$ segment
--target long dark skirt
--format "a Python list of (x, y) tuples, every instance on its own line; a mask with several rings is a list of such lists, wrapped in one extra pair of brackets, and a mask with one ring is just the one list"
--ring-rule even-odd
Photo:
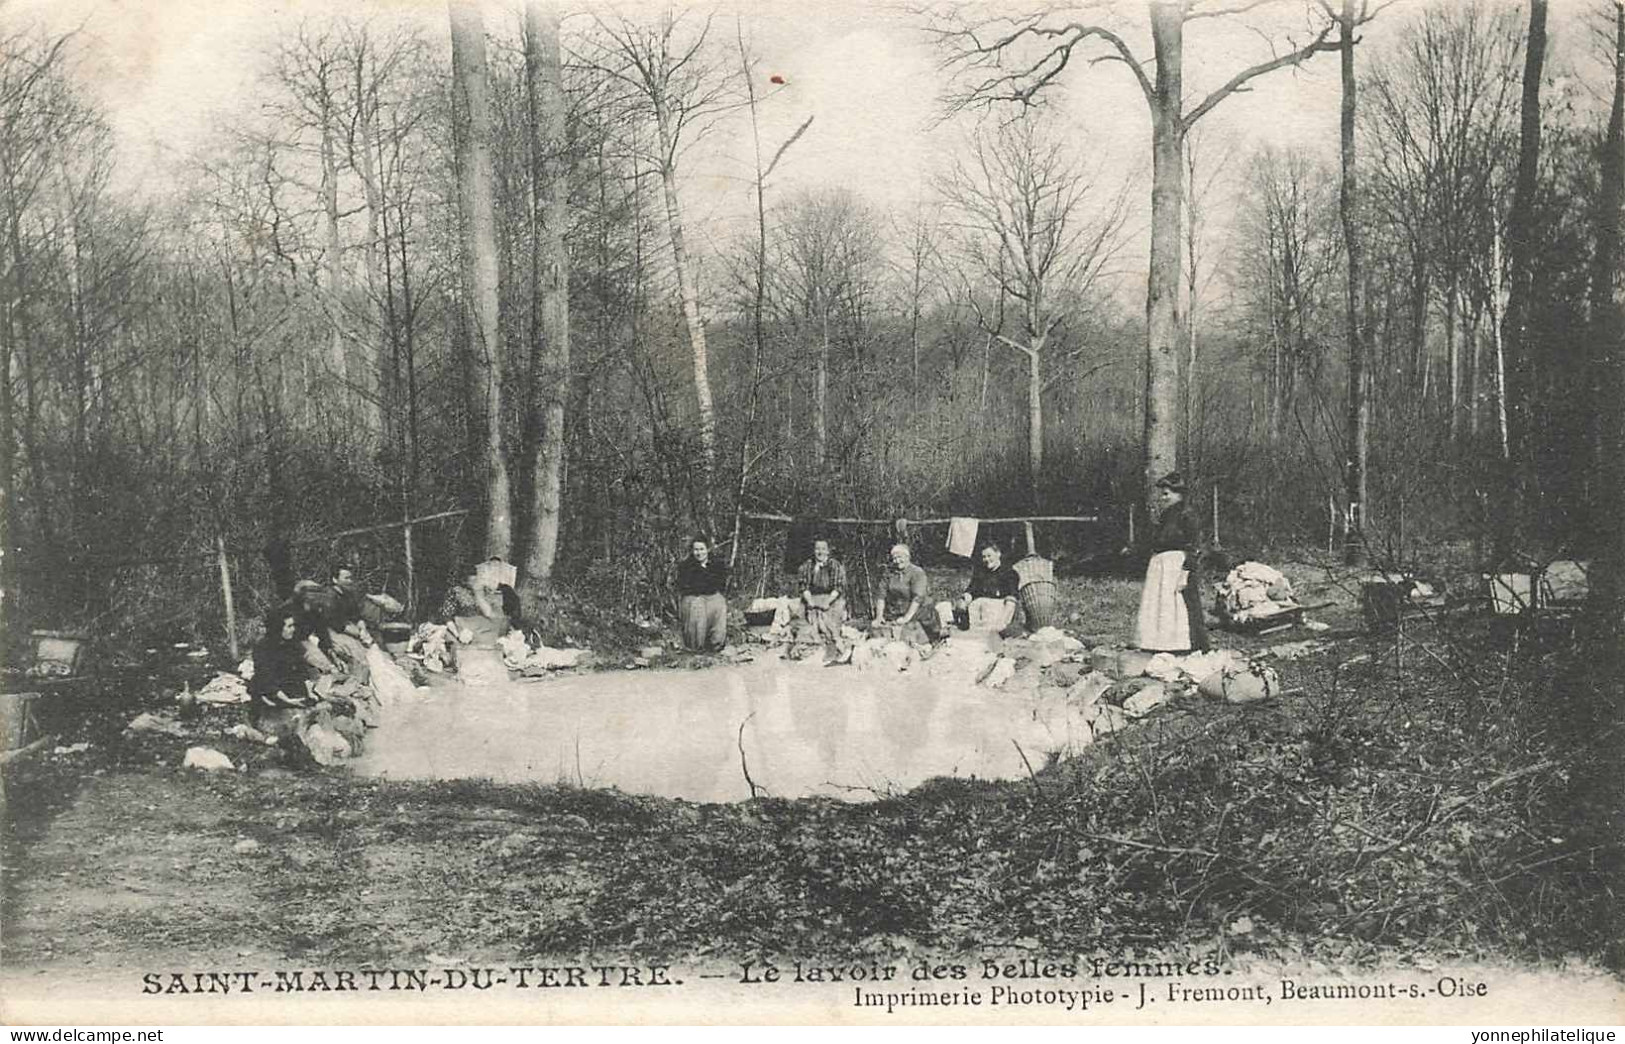
[(1188, 554), (1186, 558), (1188, 573), (1186, 586), (1182, 592), (1188, 615), (1192, 651), (1200, 652), (1209, 650), (1209, 639), (1204, 618), (1203, 596), (1206, 586), (1198, 555)]

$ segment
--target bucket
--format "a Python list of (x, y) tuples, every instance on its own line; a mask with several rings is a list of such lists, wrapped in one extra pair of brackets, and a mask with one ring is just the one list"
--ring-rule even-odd
[(391, 654), (398, 654), (406, 652), (409, 646), (413, 628), (410, 624), (398, 622), (383, 623), (380, 628), (380, 637), (384, 650)]
[(1026, 625), (1029, 631), (1035, 631), (1052, 624), (1056, 616), (1057, 604), (1057, 589), (1053, 580), (1032, 580), (1020, 588), (1019, 596), (1026, 618)]

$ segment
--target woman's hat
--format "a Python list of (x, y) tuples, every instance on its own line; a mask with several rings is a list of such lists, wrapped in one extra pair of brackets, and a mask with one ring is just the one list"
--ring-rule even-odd
[(1179, 472), (1175, 471), (1167, 474), (1156, 483), (1157, 488), (1163, 489), (1182, 494), (1186, 492), (1186, 487), (1183, 479)]

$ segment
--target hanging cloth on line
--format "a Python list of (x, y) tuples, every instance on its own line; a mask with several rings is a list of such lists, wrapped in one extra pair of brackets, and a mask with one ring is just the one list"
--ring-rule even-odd
[(946, 547), (950, 554), (961, 557), (969, 557), (974, 553), (979, 526), (979, 519), (953, 516), (949, 522)]

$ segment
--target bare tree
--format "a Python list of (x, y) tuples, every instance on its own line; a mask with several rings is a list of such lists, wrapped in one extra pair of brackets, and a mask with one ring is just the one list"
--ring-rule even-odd
[(1340, 171), (1339, 204), (1345, 259), (1345, 320), (1347, 344), (1347, 403), (1344, 462), (1345, 505), (1344, 560), (1349, 564), (1358, 563), (1364, 552), (1364, 533), (1368, 503), (1367, 470), (1370, 414), (1367, 313), (1364, 302), (1365, 258), (1356, 140), (1358, 82), (1355, 69), (1355, 47), (1359, 28), (1371, 20), (1380, 8), (1373, 9), (1369, 0), (1343, 0), (1341, 11), (1334, 10), (1329, 0), (1323, 0), (1323, 10), (1337, 21), (1341, 95), (1340, 116)]
[(533, 326), (534, 348), (530, 398), (541, 411), (541, 436), (534, 455), (530, 533), (523, 565), (520, 594), (534, 603), (541, 585), (551, 576), (558, 545), (561, 508), (560, 492), (565, 450), (565, 402), (569, 389), (569, 260), (564, 243), (568, 196), (566, 118), (567, 103), (562, 83), (558, 9), (551, 0), (529, 0), (525, 9), (525, 76), (529, 115), (531, 180), (535, 229), (532, 236), (533, 301), (536, 314)]
[[(1465, 326), (1463, 308), (1472, 261), (1489, 240), (1483, 219), (1500, 207), (1485, 204), (1510, 149), (1513, 77), (1519, 36), (1515, 22), (1505, 13), (1476, 2), (1432, 7), (1405, 29), (1394, 57), (1379, 64), (1371, 81), (1374, 151), (1390, 211), (1418, 237), (1417, 255), (1431, 271), (1430, 282), (1439, 289), (1443, 311), (1449, 428), (1452, 438), (1459, 436), (1464, 418), (1465, 364), (1461, 335)], [(1418, 306), (1416, 343), (1424, 388), (1433, 385), (1432, 358), (1425, 345), (1425, 308)]]
[(1329, 294), (1341, 258), (1338, 237), (1330, 222), (1333, 212), (1331, 176), (1316, 160), (1300, 150), (1282, 151), (1267, 147), (1260, 151), (1251, 171), (1251, 197), (1242, 212), (1241, 224), (1252, 245), (1241, 266), (1241, 280), (1268, 351), (1266, 377), (1267, 405), (1266, 428), (1270, 442), (1279, 443), (1287, 433), (1295, 408), (1300, 377), (1317, 374), (1323, 365), (1327, 331), (1331, 325)]
[(851, 191), (838, 188), (800, 194), (789, 203), (780, 230), (785, 258), (780, 270), (787, 289), (782, 298), (796, 309), (792, 319), (811, 343), (813, 460), (820, 469), (828, 464), (831, 349), (841, 321), (851, 322), (850, 302), (873, 282), (878, 261), (877, 218)]
[(1198, 311), (1203, 292), (1218, 273), (1219, 268), (1205, 252), (1209, 209), (1235, 154), (1232, 146), (1217, 148), (1196, 129), (1187, 135), (1185, 149), (1185, 172), (1188, 188), (1187, 213), (1184, 259), (1185, 273), (1187, 342), (1182, 404), (1184, 437), (1187, 454), (1193, 449), (1195, 434), (1194, 404), (1198, 399), (1199, 326)]
[(1132, 72), (1149, 108), (1152, 124), (1151, 236), (1146, 307), (1147, 322), (1143, 492), (1148, 506), (1154, 503), (1154, 481), (1177, 466), (1179, 401), (1181, 231), (1184, 200), (1183, 152), (1186, 133), (1219, 104), (1264, 74), (1300, 64), (1318, 52), (1331, 49), (1332, 22), (1308, 29), (1301, 43), (1289, 38), (1285, 50), (1241, 70), (1188, 107), (1182, 73), (1186, 25), (1202, 20), (1232, 15), (1267, 6), (1267, 0), (1228, 4), (1220, 0), (1153, 0), (1148, 7), (1152, 60), (1146, 61), (1124, 38), (1130, 27), (1109, 21), (1070, 20), (1064, 12), (975, 18), (953, 8), (934, 29), (948, 53), (948, 62), (965, 70), (971, 79), (954, 103), (959, 107), (1010, 102), (1031, 106), (1075, 58), (1122, 64)]
[(937, 280), (933, 271), (939, 260), (940, 221), (933, 208), (923, 205), (915, 208), (896, 222), (895, 232), (904, 249), (904, 263), (898, 268), (905, 284), (903, 292), (909, 325), (911, 407), (918, 409), (921, 386), (920, 362), (921, 356), (921, 329), (925, 308)]
[(361, 243), (366, 301), (356, 310), (358, 323), (370, 328), (368, 337), (357, 338), (365, 358), (357, 369), (373, 371), (360, 395), (369, 405), (382, 447), (393, 447), (401, 396), (400, 375), (408, 318), (400, 298), (404, 296), (390, 252), (390, 208), (399, 209), (394, 193), (407, 190), (391, 163), (389, 154), (420, 119), (425, 105), (408, 82), (412, 69), (426, 59), (425, 44), (416, 32), (398, 28), (380, 28), (369, 22), (341, 21), (339, 56), (343, 77), (337, 114), (346, 163), (360, 181), (367, 228)]
[(1502, 350), (1508, 363), (1504, 384), (1503, 406), (1507, 415), (1508, 454), (1505, 490), (1500, 498), (1496, 532), (1496, 557), (1504, 559), (1514, 551), (1524, 519), (1528, 465), (1532, 454), (1531, 438), (1534, 372), (1528, 327), (1533, 301), (1533, 264), (1537, 235), (1534, 225), (1535, 198), (1538, 190), (1541, 143), (1540, 93), (1546, 50), (1547, 0), (1531, 0), (1522, 84), (1517, 172), (1512, 203), (1506, 230), (1508, 278), (1506, 315), (1503, 320)]
[(712, 22), (711, 16), (695, 27), (683, 15), (667, 9), (650, 23), (593, 15), (602, 40), (584, 60), (609, 78), (654, 124), (656, 148), (651, 159), (661, 179), (675, 277), (692, 351), (699, 434), (706, 472), (703, 493), (709, 503), (710, 479), (716, 467), (716, 434), (705, 320), (700, 306), (698, 284), (686, 237), (678, 179), (680, 158), (685, 148), (704, 134), (719, 115), (736, 107), (734, 74), (725, 64), (711, 58), (707, 44)]
[(49, 550), (55, 543), (45, 488), (45, 466), (40, 452), (41, 420), (37, 385), (41, 371), (39, 327), (44, 303), (36, 289), (35, 248), (28, 230), (33, 213), (40, 205), (49, 178), (62, 159), (57, 150), (72, 140), (67, 130), (75, 118), (72, 105), (64, 104), (63, 65), (67, 36), (42, 41), (20, 31), (0, 39), (0, 230), (5, 237), (0, 249), (0, 343), (0, 515), (0, 628), (10, 621), (16, 608), (18, 562), (15, 550), (21, 519), (16, 470), (16, 450), (20, 448), (35, 491), (33, 508), (38, 518), (38, 531)]
[(1596, 606), (1605, 647), (1617, 652), (1625, 632), (1625, 527), (1619, 524), (1625, 516), (1625, 371), (1625, 0), (1615, 0), (1612, 104), (1604, 141), (1597, 215), (1597, 243), (1592, 272), (1592, 363), (1598, 372), (1594, 402), (1597, 454), (1606, 498), (1600, 506), (1608, 524), (1602, 528), (1604, 542)]
[[(343, 223), (347, 215), (339, 182), (349, 74), (366, 69), (365, 50), (346, 45), (334, 28), (309, 20), (301, 23), (295, 39), (282, 45), (276, 53), (273, 75), (285, 92), (285, 99), (270, 107), (279, 120), (277, 132), (282, 147), (300, 158), (284, 164), (279, 173), (283, 181), (305, 187), (315, 195), (320, 218), (321, 304), (327, 323), (327, 367), (332, 387), (323, 398), (339, 406), (342, 415), (352, 416), (362, 406), (376, 431), (376, 398), (367, 369), (353, 355), (352, 345), (361, 342), (348, 323), (350, 288)], [(299, 161), (312, 156), (317, 168), (314, 183), (306, 176)]]
[(1026, 357), (1027, 371), (1029, 489), (1037, 502), (1044, 461), (1043, 404), (1045, 351), (1056, 331), (1093, 290), (1122, 246), (1126, 214), (1127, 183), (1112, 191), (1100, 185), (1037, 120), (1012, 122), (974, 136), (968, 157), (939, 183), (960, 254), (968, 261), (979, 283), (995, 285), (1000, 296), (1015, 301), (1020, 311), (1019, 337), (1011, 337), (984, 321), (984, 328), (994, 339)]
[(511, 554), (512, 536), (510, 486), (502, 438), (502, 360), (491, 146), (491, 124), (485, 30), (478, 0), (450, 0), (453, 70), (457, 101), (459, 197), (462, 231), (463, 298), (470, 323), (469, 350), (477, 387), (470, 389), (482, 412), (483, 497), (486, 514), (484, 554), (507, 558)]

